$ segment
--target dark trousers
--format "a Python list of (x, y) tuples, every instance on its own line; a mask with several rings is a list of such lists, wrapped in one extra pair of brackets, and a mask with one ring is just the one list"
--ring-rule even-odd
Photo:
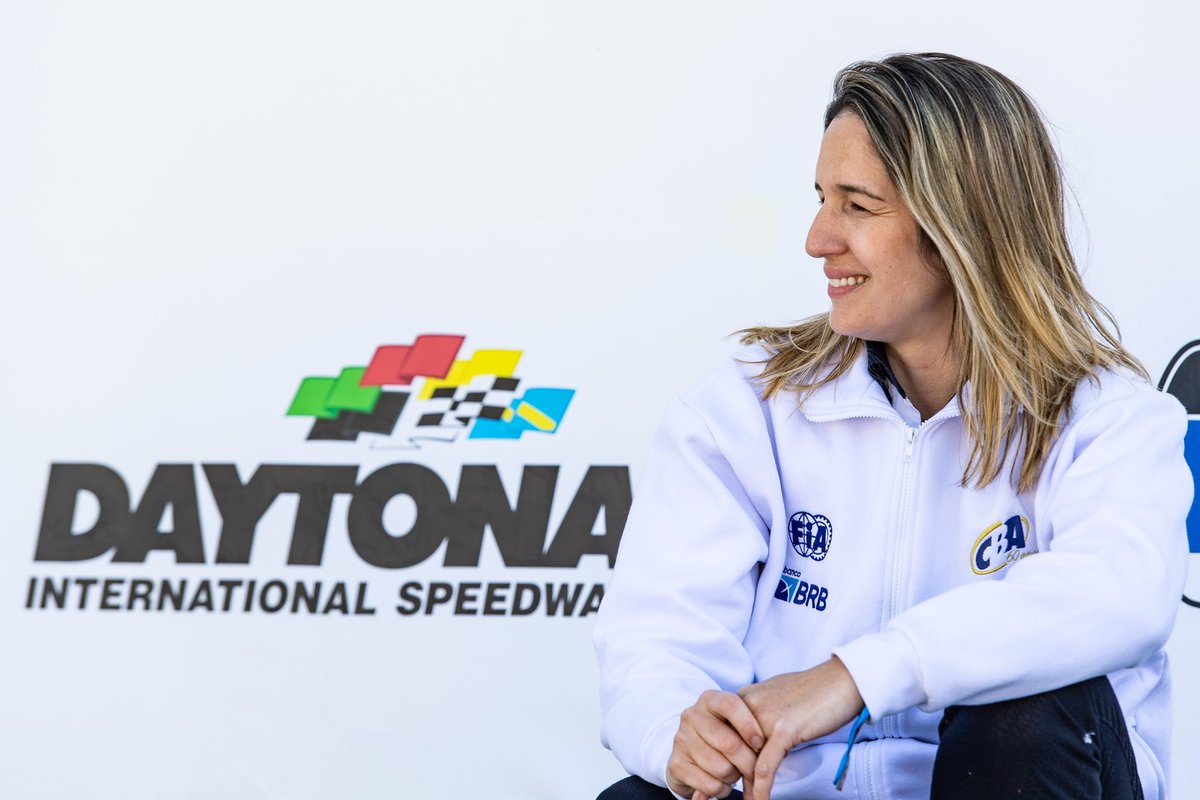
[[(983, 706), (954, 706), (946, 709), (939, 729), (941, 741), (933, 767), (931, 800), (998, 800), (1012, 798), (1047, 800), (1142, 800), (1143, 795), (1123, 715), (1108, 679), (1102, 676), (1047, 693)], [(604, 790), (597, 800), (672, 800), (671, 792), (631, 776)], [(742, 794), (735, 789), (730, 798), (742, 800)]]

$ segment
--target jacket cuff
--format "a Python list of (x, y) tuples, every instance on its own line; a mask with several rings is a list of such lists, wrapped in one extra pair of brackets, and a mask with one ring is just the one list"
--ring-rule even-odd
[(679, 800), (690, 800), (690, 798), (680, 798), (671, 791), (666, 779), (666, 769), (674, 744), (674, 738), (680, 723), (679, 715), (670, 718), (651, 731), (642, 744), (641, 753), (642, 763), (648, 765), (661, 765), (661, 775), (656, 769), (653, 775), (642, 775), (646, 780), (666, 788)]
[(919, 661), (915, 650), (905, 634), (894, 630), (863, 636), (835, 649), (834, 654), (847, 668), (870, 713), (873, 722), (883, 717), (926, 703), (928, 699), (923, 685)]

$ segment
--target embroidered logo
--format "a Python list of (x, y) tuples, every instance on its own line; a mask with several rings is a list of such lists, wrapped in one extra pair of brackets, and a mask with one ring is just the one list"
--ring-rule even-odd
[(994, 523), (980, 535), (972, 546), (971, 555), (971, 566), (974, 573), (980, 575), (991, 574), (1014, 562), (1037, 552), (1028, 550), (1030, 524), (1028, 519), (1019, 515), (1014, 515), (1006, 520)]
[(832, 540), (832, 525), (829, 519), (822, 515), (816, 515), (801, 511), (792, 515), (789, 521), (789, 539), (793, 548), (800, 556), (820, 561), (826, 557)]
[(803, 579), (799, 571), (784, 567), (774, 594), (774, 599), (797, 605), (807, 606), (819, 611), (826, 610), (829, 593), (827, 588), (809, 582)]

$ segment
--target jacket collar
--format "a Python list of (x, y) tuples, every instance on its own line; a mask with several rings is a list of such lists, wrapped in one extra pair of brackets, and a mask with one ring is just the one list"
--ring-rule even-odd
[[(901, 417), (889, 401), (880, 382), (871, 373), (866, 347), (844, 375), (836, 380), (822, 386), (807, 397), (800, 407), (800, 411), (807, 420), (815, 422), (830, 421), (855, 417), (893, 418), (902, 422)], [(946, 407), (929, 419), (959, 415), (957, 397), (952, 397)], [(964, 401), (969, 401), (969, 385), (963, 388)]]
[(893, 389), (902, 399), (907, 397), (905, 390), (901, 385), (891, 366), (883, 343), (874, 341), (867, 341), (865, 345), (868, 373), (882, 386), (885, 395), (890, 402), (894, 402)]
[(865, 347), (862, 353), (841, 377), (820, 387), (806, 398), (799, 409), (808, 420), (816, 422), (858, 416), (900, 418), (885, 395), (882, 387), (869, 370), (868, 358)]

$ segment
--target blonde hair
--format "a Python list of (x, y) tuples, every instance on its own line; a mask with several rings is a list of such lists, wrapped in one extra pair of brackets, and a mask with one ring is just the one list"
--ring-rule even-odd
[[(891, 180), (919, 225), (921, 251), (928, 263), (944, 265), (955, 294), (952, 340), (962, 356), (957, 398), (971, 447), (962, 482), (985, 486), (997, 477), (1014, 442), (1023, 447), (1023, 458), (1012, 465), (1013, 483), (1021, 492), (1032, 487), (1067, 415), (1076, 385), (1103, 368), (1126, 367), (1148, 378), (1144, 368), (1120, 343), (1116, 320), (1085, 288), (1068, 244), (1060, 163), (1035, 105), (1016, 84), (990, 67), (945, 53), (897, 54), (878, 62), (862, 61), (840, 70), (825, 117), (826, 128), (838, 114), (852, 113), (863, 122)], [(788, 388), (796, 391), (801, 402), (816, 389), (842, 376), (863, 351), (863, 341), (834, 332), (825, 313), (786, 327), (755, 326), (740, 332), (743, 343), (762, 343), (770, 353), (760, 376), (765, 400)], [(969, 382), (969, 402), (962, 392)]]

